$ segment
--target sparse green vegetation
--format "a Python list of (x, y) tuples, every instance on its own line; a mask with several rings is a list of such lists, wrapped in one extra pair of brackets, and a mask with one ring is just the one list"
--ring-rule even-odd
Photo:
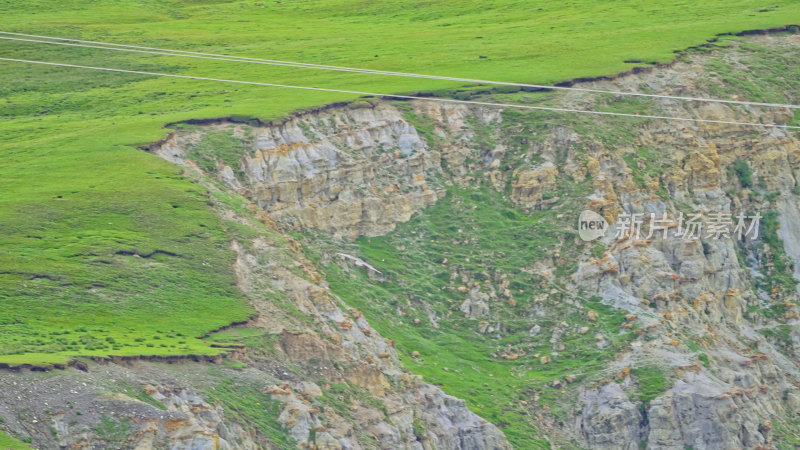
[(413, 422), (413, 432), (416, 438), (421, 441), (427, 438), (427, 428), (424, 422), (418, 418), (415, 418)]
[(252, 386), (238, 383), (232, 379), (226, 378), (212, 388), (207, 389), (205, 393), (210, 400), (219, 402), (225, 408), (226, 416), (232, 420), (246, 427), (251, 426), (259, 433), (265, 437), (272, 443), (283, 448), (294, 448), (294, 444), (284, 429), (277, 420), (280, 404), (270, 399), (270, 395)]
[(773, 432), (776, 440), (775, 445), (778, 450), (795, 450), (800, 444), (800, 421), (794, 418), (781, 419), (777, 418), (772, 422), (773, 426)]
[(125, 388), (125, 393), (136, 399), (155, 407), (161, 410), (167, 410), (166, 406), (161, 402), (155, 399), (146, 393), (145, 389), (141, 387), (135, 386), (129, 386)]
[(797, 101), (797, 88), (800, 83), (800, 72), (792, 61), (796, 60), (799, 50), (786, 48), (780, 50), (755, 43), (745, 42), (739, 46), (748, 53), (739, 60), (740, 64), (734, 65), (720, 58), (714, 58), (705, 65), (712, 71), (714, 81), (709, 83), (707, 87), (714, 96), (725, 96), (740, 95), (752, 101), (775, 102), (785, 103)]
[(651, 401), (664, 393), (668, 389), (667, 382), (667, 378), (664, 372), (663, 368), (655, 366), (640, 366), (632, 369), (631, 374), (638, 385), (638, 393), (639, 399), (645, 407), (648, 407)]
[(355, 403), (359, 403), (368, 405), (381, 412), (386, 419), (390, 422), (389, 414), (382, 400), (372, 395), (363, 389), (353, 385), (345, 383), (327, 383), (328, 387), (319, 399), (322, 409), (322, 419), (326, 421), (326, 411), (331, 410), (344, 417), (352, 417), (352, 412), (350, 406)]
[(744, 160), (738, 160), (734, 162), (733, 168), (743, 188), (748, 188), (753, 186), (752, 171), (750, 167), (748, 162)]
[(791, 333), (793, 329), (792, 325), (782, 324), (772, 328), (763, 328), (758, 331), (767, 338), (780, 349), (788, 354), (793, 354), (793, 342), (791, 337)]
[(101, 440), (113, 447), (119, 446), (121, 444), (126, 440), (133, 431), (132, 423), (130, 419), (124, 418), (120, 419), (114, 418), (104, 415), (99, 423), (94, 426), (93, 430)]
[(640, 147), (634, 152), (625, 154), (623, 157), (627, 165), (632, 171), (633, 179), (636, 184), (643, 188), (650, 182), (658, 183), (658, 192), (660, 197), (665, 200), (669, 197), (664, 183), (662, 179), (669, 174), (669, 169), (675, 166), (670, 154), (665, 154), (655, 149)]
[(14, 438), (6, 433), (0, 429), (0, 449), (7, 450), (28, 450), (32, 448), (24, 442)]
[(207, 172), (216, 172), (217, 162), (230, 166), (234, 171), (238, 171), (240, 160), (247, 150), (242, 139), (236, 137), (229, 131), (212, 131), (204, 131), (201, 139), (196, 143), (189, 144), (188, 149), (187, 157), (193, 161), (197, 162), (201, 169)]
[(765, 264), (764, 276), (755, 278), (755, 287), (768, 294), (772, 300), (767, 306), (756, 309), (767, 317), (783, 320), (783, 315), (787, 309), (785, 298), (786, 294), (794, 295), (798, 281), (793, 277), (794, 263), (786, 253), (782, 240), (778, 234), (779, 223), (777, 211), (771, 210), (764, 213), (761, 223), (761, 241), (759, 246), (768, 264)]
[(406, 102), (395, 102), (395, 105), (403, 111), (403, 116), (406, 121), (414, 127), (422, 139), (424, 139), (431, 147), (435, 148), (437, 137), (434, 132), (434, 125), (432, 120), (428, 116), (416, 114)]

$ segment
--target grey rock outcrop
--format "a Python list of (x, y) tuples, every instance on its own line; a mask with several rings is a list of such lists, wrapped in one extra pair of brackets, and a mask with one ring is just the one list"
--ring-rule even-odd
[(642, 424), (643, 418), (637, 405), (630, 401), (625, 393), (617, 383), (610, 383), (597, 390), (586, 391), (580, 396), (584, 406), (579, 422), (579, 426), (590, 447), (598, 449), (620, 449), (631, 450), (639, 448), (639, 443), (642, 437)]

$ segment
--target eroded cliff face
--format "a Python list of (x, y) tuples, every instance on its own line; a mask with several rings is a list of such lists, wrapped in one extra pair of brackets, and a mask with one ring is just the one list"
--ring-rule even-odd
[[(596, 118), (419, 101), (405, 102), (375, 101), (329, 107), (266, 124), (219, 121), (212, 124), (181, 127), (148, 150), (179, 165), (212, 192), (211, 201), (222, 217), (247, 229), (230, 239), (239, 286), (260, 313), (252, 322), (211, 337), (232, 350), (220, 366), (128, 362), (50, 376), (4, 373), (0, 409), (24, 411), (5, 427), (36, 436), (36, 442), (84, 448), (121, 439), (130, 447), (215, 448), (510, 448), (500, 428), (513, 431), (519, 442), (603, 449), (768, 448), (800, 442), (800, 338), (797, 279), (800, 268), (800, 141), (796, 132), (778, 128), (656, 120)], [(601, 89), (705, 97), (734, 97), (796, 103), (800, 42), (797, 36), (762, 36), (708, 53), (693, 53), (672, 65), (582, 85)], [(613, 95), (498, 93), (496, 99), (679, 117), (784, 124), (794, 119), (790, 110), (668, 100), (629, 99)], [(668, 218), (668, 233), (639, 239), (616, 239), (617, 224), (600, 240), (586, 244), (577, 237), (578, 213), (590, 208), (614, 224), (623, 217), (641, 213), (646, 236), (651, 213)], [(758, 234), (684, 237), (678, 236), (678, 217), (721, 214), (762, 214)], [(489, 198), (507, 205), (496, 223), (445, 223), (427, 234), (398, 224), (480, 206)], [(547, 227), (544, 236), (520, 234), (513, 239), (540, 239), (528, 258), (514, 259), (514, 247), (475, 237), (480, 227), (509, 226), (524, 219)], [(451, 342), (472, 342), (486, 353), (457, 367), (437, 367), (436, 358), (411, 346), (436, 333), (446, 344), (425, 342), (436, 352), (452, 352)], [(389, 234), (397, 254), (405, 255), (427, 241), (472, 249), (465, 256), (419, 252), (388, 262), (362, 238)], [(498, 414), (469, 398), (483, 393), (470, 387), (461, 391), (471, 404), (443, 392), (459, 389), (451, 375), (479, 371), (481, 385), (500, 404)], [(333, 267), (355, 283), (350, 291), (330, 287)], [(405, 368), (400, 358), (415, 367), (429, 368), (424, 381)], [(770, 79), (754, 92), (753, 79)], [(500, 239), (500, 229), (487, 229), (487, 235)], [(363, 311), (351, 307), (363, 296)], [(400, 350), (392, 339), (408, 344)]]
[[(630, 317), (622, 333), (636, 331), (636, 336), (603, 372), (583, 378), (580, 399), (570, 407), (578, 417), (566, 421), (548, 413), (548, 406), (532, 401), (529, 411), (541, 419), (537, 427), (557, 443), (576, 439), (589, 448), (637, 448), (644, 443), (651, 448), (767, 448), (796, 438), (798, 402), (798, 319), (796, 281), (786, 274), (797, 273), (800, 208), (798, 185), (800, 146), (796, 133), (778, 128), (654, 120), (583, 119), (543, 120), (540, 127), (496, 109), (418, 101), (407, 103), (365, 103), (299, 115), (284, 122), (255, 127), (230, 124), (215, 127), (241, 139), (245, 156), (229, 167), (218, 161), (212, 172), (229, 187), (253, 201), (282, 226), (324, 231), (348, 238), (383, 235), (445, 196), (445, 186), (488, 185), (530, 215), (562, 203), (566, 194), (558, 183), (565, 178), (589, 186), (579, 199), (583, 208), (597, 211), (613, 224), (620, 216), (642, 214), (644, 232), (651, 212), (672, 222), (667, 236), (629, 240), (615, 239), (616, 225), (596, 248), (580, 251), (566, 287), (580, 298), (595, 296)], [(784, 64), (796, 68), (798, 38), (767, 36), (719, 53), (703, 54), (649, 72), (586, 84), (601, 89), (712, 97), (752, 94), (744, 82), (721, 81), (719, 72), (739, 71), (757, 78), (773, 68), (753, 67), (755, 46), (790, 55)], [(791, 110), (669, 100), (631, 100), (615, 96), (572, 93), (558, 97), (559, 104), (580, 108), (632, 108), (634, 112), (713, 120), (784, 124), (793, 118)], [(730, 234), (689, 240), (677, 236), (678, 217), (695, 213), (711, 215), (721, 212), (735, 218), (740, 213), (765, 215), (757, 234), (739, 238)], [(507, 296), (522, 317), (506, 284), (484, 291), (469, 285), (458, 308), (483, 334), (504, 333), (503, 310), (496, 302)], [(190, 153), (208, 130), (192, 129), (180, 131), (154, 152), (177, 163), (192, 165)], [(632, 367), (658, 367), (667, 383), (652, 399), (642, 400), (643, 378), (629, 375)], [(546, 365), (571, 335), (592, 331), (563, 325), (546, 331), (555, 352), (538, 362)], [(538, 272), (547, 281), (569, 257), (561, 253), (518, 269)], [(796, 100), (789, 84), (775, 83), (776, 101), (791, 103)], [(535, 317), (544, 315), (541, 304), (528, 308), (532, 337), (542, 332)], [(597, 346), (605, 349), (608, 336), (598, 333)], [(426, 306), (433, 323), (445, 320)], [(579, 243), (574, 235), (563, 240), (564, 247)], [(471, 280), (480, 279), (463, 273), (452, 275)]]
[[(391, 231), (396, 223), (408, 221), (412, 214), (435, 203), (442, 192), (435, 177), (430, 177), (441, 169), (440, 152), (430, 151), (428, 144), (404, 117), (409, 114), (386, 102), (371, 103), (367, 102), (300, 115), (283, 121), (256, 127), (221, 125), (217, 128), (241, 140), (243, 153), (235, 168), (218, 163), (219, 177), (226, 185), (252, 200), (280, 223), (325, 231), (352, 238), (362, 235), (380, 235)], [(203, 128), (185, 133), (178, 132), (164, 144), (154, 149), (155, 153), (169, 160), (182, 164), (191, 164), (192, 149), (202, 142), (208, 130)]]
[[(584, 408), (581, 426), (585, 437), (608, 435), (609, 423), (618, 423), (621, 435), (636, 435), (651, 448), (767, 448), (797, 439), (798, 321), (796, 279), (790, 279), (791, 260), (796, 261), (798, 190), (800, 143), (795, 132), (775, 128), (757, 129), (719, 124), (684, 127), (660, 122), (639, 126), (630, 145), (588, 153), (587, 171), (593, 178), (592, 206), (612, 221), (621, 214), (667, 215), (672, 223), (668, 238), (630, 241), (605, 238), (605, 252), (582, 261), (573, 279), (574, 286), (603, 297), (605, 301), (638, 316), (650, 339), (631, 343), (630, 351), (618, 361), (617, 368), (632, 367), (655, 358), (674, 370), (674, 386), (645, 406), (642, 419), (619, 390), (590, 392), (606, 410), (591, 415)], [(678, 217), (681, 213), (730, 214), (735, 224), (737, 214), (763, 214), (757, 238), (737, 235), (710, 236), (702, 230), (703, 239), (687, 240), (678, 236)], [(686, 105), (663, 101), (661, 110), (675, 116), (785, 124), (792, 116), (787, 109), (755, 110), (712, 104)], [(618, 82), (618, 87), (631, 88), (635, 82), (660, 92), (680, 95), (688, 87), (702, 91), (716, 85), (701, 76), (705, 67), (702, 60)], [(756, 72), (742, 53), (728, 52), (714, 63), (727, 65), (730, 70)], [(779, 45), (796, 55), (797, 38), (792, 36)], [(617, 448), (613, 441), (594, 442), (598, 448)], [(757, 39), (758, 44), (775, 45), (776, 37)], [(797, 98), (787, 92), (789, 102)]]

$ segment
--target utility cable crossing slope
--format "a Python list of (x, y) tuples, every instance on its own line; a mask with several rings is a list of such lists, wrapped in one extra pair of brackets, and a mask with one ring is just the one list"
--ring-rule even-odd
[(389, 94), (292, 85), (226, 79), (163, 73), (81, 65), (0, 57), (0, 60), (4, 61), (103, 71), (167, 77), (205, 81), (272, 87), (352, 94), (372, 97), (432, 101), (445, 103), (466, 104), (495, 107), (571, 113), (577, 113), (621, 117), (629, 117), (643, 119), (655, 119), (702, 123), (722, 124), (773, 128), (800, 129), (800, 126), (794, 126), (779, 124), (770, 124), (679, 117), (610, 112), (539, 106), (463, 100), (435, 97), (428, 97), (409, 95)]

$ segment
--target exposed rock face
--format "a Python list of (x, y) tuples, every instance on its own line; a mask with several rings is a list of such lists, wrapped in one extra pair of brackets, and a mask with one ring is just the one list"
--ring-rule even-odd
[(460, 309), (465, 315), (471, 319), (479, 319), (488, 315), (489, 311), (489, 307), (487, 303), (490, 299), (488, 294), (484, 292), (480, 292), (479, 288), (476, 287), (469, 291), (468, 297), (461, 305)]
[(467, 409), (464, 400), (444, 395), (440, 389), (425, 384), (413, 393), (413, 402), (421, 407), (423, 412), (422, 417), (426, 423), (431, 423), (432, 427), (427, 430), (431, 437), (430, 448), (490, 449), (510, 448), (502, 435), (487, 421), (478, 417)]
[(552, 162), (546, 162), (539, 167), (531, 170), (521, 171), (517, 174), (517, 182), (513, 186), (511, 198), (514, 202), (522, 206), (531, 208), (539, 206), (542, 201), (543, 194), (551, 190), (555, 187), (558, 171)]
[[(227, 418), (222, 407), (207, 403), (204, 398), (190, 387), (170, 385), (153, 386), (142, 382), (145, 377), (152, 380), (167, 377), (163, 368), (145, 363), (128, 367), (109, 365), (101, 367), (94, 366), (89, 373), (56, 374), (52, 376), (44, 374), (2, 374), (4, 388), (0, 396), (0, 411), (13, 429), (19, 429), (34, 437), (40, 448), (96, 448), (101, 445), (113, 448), (131, 448), (139, 449), (162, 448), (167, 442), (171, 448), (192, 449), (209, 449), (256, 448), (263, 447), (243, 427)], [(163, 406), (163, 410), (127, 394), (107, 392), (102, 389), (114, 383), (126, 384), (132, 391), (145, 393)]]
[(725, 385), (704, 375), (698, 375), (677, 381), (674, 387), (665, 395), (655, 400), (649, 409), (650, 430), (648, 436), (648, 443), (655, 448), (684, 448), (688, 446), (696, 446), (702, 448), (754, 448), (767, 445), (771, 440), (770, 432), (764, 426), (766, 421), (759, 413), (774, 412), (767, 401), (754, 407), (753, 403), (762, 403), (748, 396), (747, 392), (734, 390), (734, 385)]
[[(773, 251), (761, 241), (769, 231), (762, 221), (758, 237), (708, 236), (704, 230), (700, 239), (687, 241), (679, 236), (675, 221), (665, 239), (616, 240), (607, 235), (605, 250), (601, 258), (587, 258), (575, 275), (575, 285), (603, 297), (606, 302), (639, 315), (641, 324), (665, 338), (634, 345), (629, 355), (620, 359), (620, 367), (656, 357), (675, 371), (675, 385), (643, 410), (647, 417), (636, 427), (636, 415), (628, 402), (604, 394), (613, 384), (585, 393), (582, 432), (589, 445), (601, 448), (608, 442), (626, 441), (636, 434), (650, 448), (773, 448), (776, 439), (772, 421), (789, 420), (789, 428), (797, 427), (793, 403), (800, 366), (796, 347), (780, 348), (763, 336), (776, 327), (785, 327), (793, 342), (798, 332), (795, 288), (765, 284), (773, 267)], [(797, 221), (798, 151), (800, 144), (795, 133), (773, 128), (748, 133), (741, 127), (714, 124), (688, 127), (660, 122), (638, 128), (635, 146), (658, 151), (658, 178), (645, 175), (635, 182), (634, 177), (643, 167), (630, 167), (623, 157), (634, 149), (606, 149), (589, 153), (595, 190), (592, 205), (615, 219), (619, 214), (666, 215), (675, 220), (679, 215), (678, 201), (708, 217), (720, 212), (731, 215), (735, 225), (737, 213), (775, 212), (780, 224), (777, 233), (787, 255), (796, 261)], [(680, 64), (657, 74), (637, 77), (636, 82), (660, 87), (664, 93), (674, 93), (679, 85), (698, 86), (698, 68)], [(716, 104), (690, 105), (665, 102), (660, 106), (670, 115), (714, 119), (739, 117), (732, 107)], [(703, 364), (691, 359), (692, 349), (675, 349), (683, 344), (678, 338), (704, 343), (701, 355), (708, 360)], [(750, 119), (783, 124), (786, 119), (782, 110), (765, 110)], [(753, 194), (740, 178), (751, 169), (761, 192), (771, 192), (772, 199)], [(780, 315), (771, 317), (752, 312), (779, 303)], [(620, 79), (617, 86), (628, 86), (632, 79)], [(736, 65), (739, 61), (732, 55), (727, 62)]]
[[(243, 127), (227, 126), (234, 134), (246, 140), (246, 153), (236, 167), (220, 167), (218, 177), (229, 186), (251, 199), (278, 221), (307, 228), (313, 228), (352, 238), (362, 235), (380, 235), (392, 230), (396, 223), (408, 221), (412, 214), (435, 203), (441, 192), (433, 175), (440, 170), (440, 153), (429, 149), (429, 145), (419, 136), (417, 130), (407, 122), (402, 111), (390, 104), (385, 102), (376, 104), (362, 104), (299, 115), (283, 122), (249, 128), (247, 137)], [(175, 162), (186, 163), (186, 151), (198, 137), (197, 133), (179, 134), (154, 150), (158, 154)]]
[[(414, 213), (432, 205), (445, 193), (438, 179), (445, 164), (450, 172), (467, 175), (467, 161), (475, 155), (470, 142), (474, 135), (471, 119), (483, 123), (499, 123), (501, 116), (497, 109), (415, 102), (400, 107), (387, 101), (346, 105), (298, 115), (284, 121), (252, 126), (222, 122), (211, 129), (225, 131), (242, 140), (243, 157), (232, 167), (218, 160), (214, 175), (229, 187), (254, 202), (279, 223), (300, 228), (320, 230), (351, 239), (361, 236), (378, 236), (390, 232), (398, 223), (408, 221)], [(175, 132), (164, 141), (149, 148), (152, 152), (172, 162), (197, 167), (191, 159), (192, 149), (209, 129)], [(553, 185), (556, 171), (550, 163), (539, 168), (519, 173), (514, 195), (520, 203), (536, 204), (541, 201), (542, 192)], [(425, 116), (435, 120), (433, 132), (440, 141), (435, 148), (421, 137), (407, 117)], [(481, 158), (489, 162), (501, 160), (504, 150), (499, 146), (482, 151)], [(495, 182), (501, 183), (506, 175), (494, 169)]]
[(585, 405), (580, 420), (580, 428), (591, 448), (602, 449), (637, 449), (641, 440), (641, 427), (642, 417), (637, 405), (630, 401), (625, 393), (617, 383), (610, 383), (597, 390), (585, 392), (581, 397)]

